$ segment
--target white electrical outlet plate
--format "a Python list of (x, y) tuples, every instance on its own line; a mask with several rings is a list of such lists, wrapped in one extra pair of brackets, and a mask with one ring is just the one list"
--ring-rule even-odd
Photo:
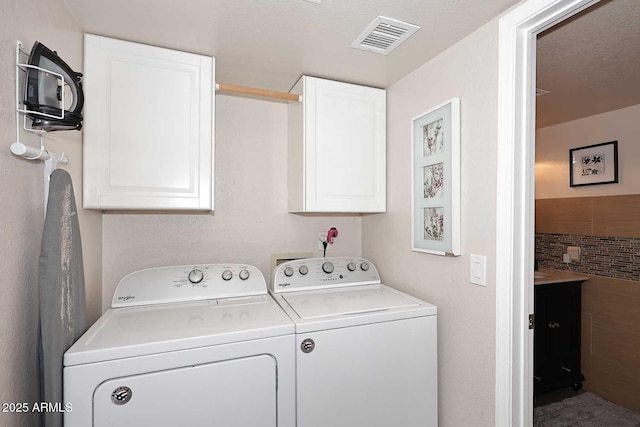
[(568, 246), (567, 249), (567, 253), (570, 257), (570, 261), (573, 261), (580, 262), (581, 250), (581, 248), (576, 246)]
[(323, 251), (324, 247), (323, 243), (327, 241), (327, 232), (319, 232), (318, 237), (318, 249)]
[(470, 271), (470, 283), (475, 284), (481, 286), (486, 286), (486, 256), (478, 255), (470, 255), (470, 262), (471, 266)]

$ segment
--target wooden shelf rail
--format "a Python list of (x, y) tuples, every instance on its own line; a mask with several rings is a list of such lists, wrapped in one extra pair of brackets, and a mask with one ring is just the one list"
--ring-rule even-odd
[(216, 91), (240, 94), (272, 98), (285, 101), (301, 102), (301, 96), (293, 94), (249, 87), (237, 85), (221, 83), (216, 83)]

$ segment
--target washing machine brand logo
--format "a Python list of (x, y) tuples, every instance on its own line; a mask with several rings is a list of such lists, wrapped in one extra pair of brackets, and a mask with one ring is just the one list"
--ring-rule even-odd
[(291, 283), (289, 282), (282, 282), (284, 283), (279, 283), (278, 286), (281, 287), (286, 287), (291, 286)]
[(135, 299), (135, 295), (127, 295), (125, 296), (119, 296), (117, 299), (120, 301), (124, 302)]

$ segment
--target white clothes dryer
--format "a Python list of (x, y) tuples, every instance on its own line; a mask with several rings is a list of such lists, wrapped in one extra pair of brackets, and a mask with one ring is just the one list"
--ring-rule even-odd
[(295, 427), (295, 384), (294, 325), (268, 294), (264, 275), (254, 266), (238, 264), (208, 264), (147, 269), (129, 274), (118, 284), (111, 307), (64, 355), (64, 399), (69, 408), (64, 417), (66, 427), (107, 426), (164, 426)]
[(270, 289), (277, 301), (296, 324), (296, 375), (297, 427), (436, 427), (438, 423), (437, 410), (437, 307), (382, 284), (378, 273), (373, 263), (361, 258), (316, 258), (291, 261), (279, 265), (274, 272)]

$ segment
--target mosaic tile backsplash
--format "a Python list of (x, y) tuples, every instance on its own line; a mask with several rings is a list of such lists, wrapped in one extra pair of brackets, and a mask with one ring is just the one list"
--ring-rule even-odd
[[(560, 270), (569, 270), (585, 274), (602, 276), (621, 279), (640, 281), (640, 238), (603, 237), (557, 234), (547, 234), (535, 233), (535, 252), (540, 268), (546, 268)], [(568, 265), (562, 262), (562, 256), (566, 251), (567, 246), (578, 246), (582, 250), (580, 262), (572, 262)]]

